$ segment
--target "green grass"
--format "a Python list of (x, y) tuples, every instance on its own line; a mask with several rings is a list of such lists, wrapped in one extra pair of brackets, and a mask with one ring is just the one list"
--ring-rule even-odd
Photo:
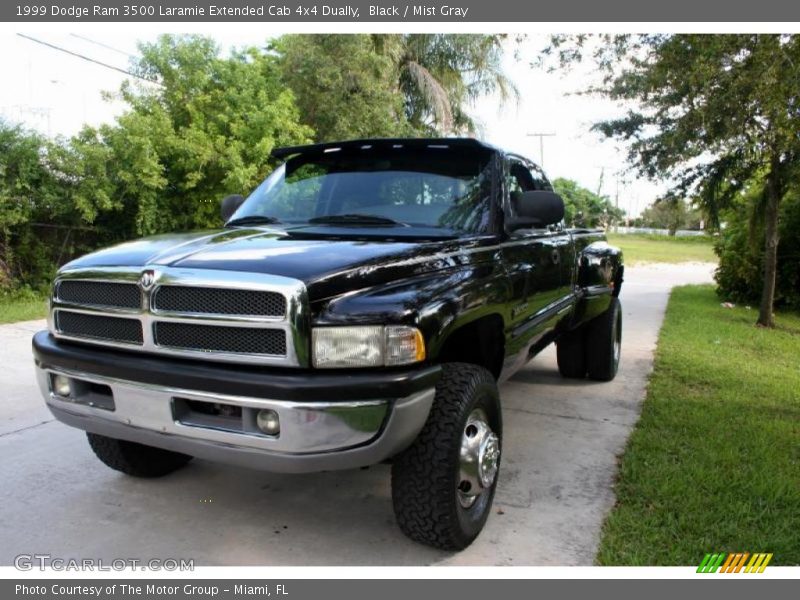
[(661, 235), (629, 234), (618, 234), (608, 233), (609, 244), (620, 246), (623, 251), (626, 264), (649, 263), (717, 262), (717, 258), (713, 251), (713, 243), (709, 237), (673, 237)]
[(698, 565), (706, 552), (774, 552), (773, 565), (800, 565), (800, 355), (800, 315), (784, 314), (777, 315), (778, 330), (755, 328), (756, 311), (743, 308), (723, 309), (711, 286), (684, 286), (673, 290), (657, 349), (655, 366), (641, 416), (621, 460), (616, 505), (605, 523), (597, 562), (604, 565)]
[(46, 300), (44, 295), (37, 294), (33, 292), (27, 291), (23, 293), (0, 293), (0, 324), (45, 318), (46, 314)]

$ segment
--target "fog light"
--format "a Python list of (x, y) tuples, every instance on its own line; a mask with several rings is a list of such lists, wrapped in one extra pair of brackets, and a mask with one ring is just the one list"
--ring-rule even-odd
[(256, 422), (259, 429), (266, 434), (274, 436), (279, 434), (280, 430), (280, 426), (278, 413), (276, 411), (269, 409), (262, 409), (257, 413)]
[(68, 397), (71, 395), (72, 387), (69, 378), (65, 376), (61, 375), (56, 375), (53, 377), (52, 384), (53, 390), (56, 395), (63, 397)]

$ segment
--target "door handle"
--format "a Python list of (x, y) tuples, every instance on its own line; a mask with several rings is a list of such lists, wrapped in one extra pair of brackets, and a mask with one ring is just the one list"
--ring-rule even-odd
[(555, 264), (559, 264), (560, 260), (560, 254), (558, 250), (554, 249), (551, 253), (551, 258), (553, 263)]

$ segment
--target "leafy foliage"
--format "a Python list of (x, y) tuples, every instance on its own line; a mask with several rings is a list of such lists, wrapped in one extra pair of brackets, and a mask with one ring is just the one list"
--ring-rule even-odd
[(637, 221), (640, 226), (664, 229), (668, 230), (669, 235), (674, 236), (679, 229), (690, 228), (699, 228), (700, 217), (697, 210), (691, 208), (683, 198), (662, 198), (645, 209)]
[(564, 65), (582, 59), (587, 50), (604, 74), (603, 85), (592, 90), (617, 101), (634, 102), (638, 107), (619, 118), (597, 123), (596, 128), (607, 136), (628, 144), (630, 162), (644, 176), (675, 181), (673, 192), (680, 197), (696, 196), (714, 223), (723, 208), (729, 206), (749, 181), (761, 181), (765, 216), (764, 269), (759, 325), (773, 325), (772, 308), (775, 285), (779, 206), (797, 169), (800, 152), (800, 37), (792, 35), (681, 35), (608, 35), (597, 38), (556, 36), (547, 52)]
[(503, 101), (517, 98), (517, 90), (502, 69), (503, 42), (506, 36), (463, 34), (393, 34), (353, 35), (330, 34), (326, 35), (286, 35), (273, 43), (272, 48), (278, 54), (283, 80), (295, 93), (304, 123), (316, 130), (316, 139), (323, 141), (371, 136), (430, 135), (474, 133), (479, 125), (468, 115), (469, 105), (482, 95), (498, 92)]
[(0, 290), (21, 285), (37, 287), (44, 283), (52, 272), (57, 257), (85, 247), (75, 238), (65, 237), (68, 226), (80, 223), (83, 215), (93, 213), (101, 199), (80, 203), (71, 202), (72, 179), (58, 169), (59, 147), (36, 134), (0, 121)]
[(600, 196), (589, 190), (580, 186), (577, 182), (563, 178), (557, 178), (552, 182), (553, 188), (562, 198), (565, 204), (565, 220), (569, 226), (596, 228), (600, 227), (607, 228), (610, 224), (618, 222), (624, 217), (624, 211), (616, 206), (605, 196)]
[(303, 35), (286, 35), (275, 41), (272, 46), (279, 56), (278, 62), (282, 80), (294, 92), (303, 122), (314, 130), (316, 141), (325, 141), (371, 137), (398, 137), (415, 133), (404, 114), (402, 94), (398, 88), (395, 67), (391, 57), (377, 53), (369, 35), (342, 35), (326, 34), (313, 36)]
[(502, 102), (518, 98), (518, 92), (512, 81), (504, 74), (502, 67), (502, 45), (506, 36), (499, 35), (451, 34), (408, 34), (396, 36), (376, 36), (376, 42), (381, 51), (394, 59), (400, 88), (404, 94), (406, 117), (416, 130), (429, 133), (474, 133), (479, 126), (468, 114), (468, 106), (482, 95), (498, 92)]
[(161, 82), (160, 86), (125, 84), (120, 93), (131, 109), (114, 124), (82, 133), (91, 151), (97, 151), (97, 144), (108, 149), (114, 173), (108, 173), (112, 196), (123, 200), (122, 211), (133, 218), (124, 220), (134, 228), (120, 233), (128, 236), (219, 225), (218, 200), (226, 194), (246, 192), (257, 184), (273, 165), (269, 156), (275, 146), (305, 143), (311, 139), (312, 130), (299, 123), (299, 113), (292, 93), (281, 84), (274, 58), (251, 48), (238, 52), (226, 59), (219, 58), (217, 48), (208, 38), (163, 36), (157, 43), (141, 45), (141, 56), (135, 69), (141, 76)]
[[(746, 191), (733, 207), (723, 213), (725, 225), (715, 245), (715, 251), (719, 257), (719, 266), (716, 272), (717, 292), (723, 299), (742, 304), (753, 304), (759, 301), (759, 286), (763, 271), (764, 219), (759, 206), (761, 202), (760, 185), (754, 185)], [(775, 297), (776, 305), (800, 310), (800, 193), (796, 190), (791, 190), (782, 204), (780, 219), (780, 240), (777, 251), (777, 273)]]

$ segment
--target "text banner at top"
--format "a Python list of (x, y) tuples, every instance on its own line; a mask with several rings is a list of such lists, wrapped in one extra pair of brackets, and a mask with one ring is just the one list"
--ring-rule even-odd
[(33, 23), (64, 22), (271, 22), (279, 23), (330, 22), (605, 22), (800, 22), (800, 2), (781, 0), (764, 0), (754, 3), (750, 0), (673, 0), (666, 2), (655, 0), (533, 0), (463, 0), (415, 3), (380, 0), (356, 0), (317, 2), (313, 0), (266, 3), (255, 0), (123, 0), (51, 0), (42, 2), (23, 0), (4, 0), (0, 5), (0, 21)]

